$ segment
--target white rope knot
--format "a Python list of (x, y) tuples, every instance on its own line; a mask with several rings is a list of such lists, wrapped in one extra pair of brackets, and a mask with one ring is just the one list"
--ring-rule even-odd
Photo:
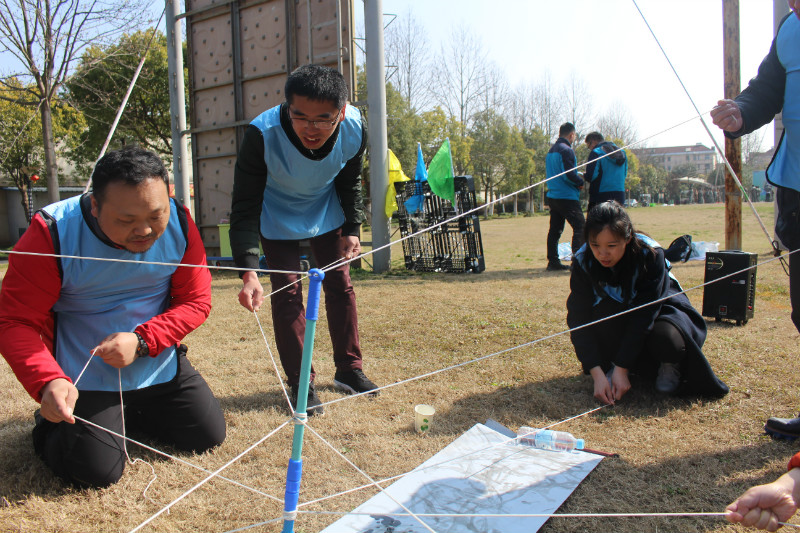
[(307, 413), (304, 412), (302, 413), (295, 411), (292, 418), (293, 422), (297, 425), (306, 425), (308, 417)]
[(284, 511), (283, 514), (283, 520), (288, 521), (295, 521), (298, 513), (297, 510), (293, 510), (295, 511)]

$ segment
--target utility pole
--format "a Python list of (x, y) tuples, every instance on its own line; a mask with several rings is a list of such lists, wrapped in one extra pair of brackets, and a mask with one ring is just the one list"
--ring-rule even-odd
[(186, 123), (182, 41), (182, 24), (179, 17), (180, 13), (179, 0), (166, 0), (165, 10), (166, 18), (166, 36), (167, 40), (171, 127), (173, 156), (173, 176), (176, 199), (193, 213), (194, 207), (191, 202), (190, 175), (188, 164), (189, 155), (186, 140)]
[[(723, 0), (723, 39), (724, 61), (724, 99), (734, 99), (740, 92), (740, 33), (739, 0)], [(742, 250), (742, 243), (741, 212), (742, 198), (742, 193), (735, 180), (726, 168), (725, 181), (725, 250)], [(741, 139), (730, 139), (725, 137), (725, 156), (741, 183)]]
[[(366, 62), (370, 160), (370, 184), (372, 240), (373, 250), (389, 243), (389, 222), (385, 212), (385, 198), (388, 185), (388, 163), (387, 116), (385, 82), (385, 67), (382, 13), (382, 0), (365, 0), (364, 5), (366, 48)], [(387, 247), (373, 254), (373, 267), (375, 272), (380, 273), (388, 271), (390, 266), (390, 249)]]

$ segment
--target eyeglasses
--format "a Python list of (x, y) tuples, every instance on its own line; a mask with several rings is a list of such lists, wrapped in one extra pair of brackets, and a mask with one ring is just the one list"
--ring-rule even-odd
[(326, 120), (311, 120), (303, 118), (298, 117), (294, 117), (290, 115), (289, 117), (292, 121), (301, 125), (302, 126), (310, 126), (322, 130), (330, 130), (334, 128), (338, 122), (338, 119), (330, 121)]

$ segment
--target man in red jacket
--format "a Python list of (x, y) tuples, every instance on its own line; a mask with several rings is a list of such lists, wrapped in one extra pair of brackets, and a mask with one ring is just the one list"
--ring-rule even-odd
[(180, 449), (201, 452), (221, 443), (225, 437), (225, 421), (218, 403), (203, 378), (187, 361), (181, 339), (204, 322), (211, 308), (210, 274), (207, 269), (171, 265), (207, 263), (199, 231), (184, 208), (168, 197), (168, 173), (156, 154), (132, 146), (105, 155), (95, 167), (92, 192), (56, 203), (39, 210), (14, 252), (36, 252), (44, 256), (12, 254), (0, 291), (0, 351), (28, 393), (41, 405), (33, 432), (35, 451), (58, 476), (78, 486), (106, 486), (119, 480), (125, 464), (125, 448), (122, 439), (75, 418), (79, 417), (119, 434), (123, 433), (122, 395), (125, 426), (137, 428)]

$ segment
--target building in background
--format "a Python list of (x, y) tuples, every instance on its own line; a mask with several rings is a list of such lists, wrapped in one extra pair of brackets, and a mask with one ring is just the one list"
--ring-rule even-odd
[(649, 164), (663, 168), (670, 172), (677, 167), (691, 165), (695, 167), (698, 174), (708, 174), (716, 168), (718, 161), (716, 149), (707, 147), (700, 143), (693, 145), (644, 148), (632, 150), (642, 163)]

